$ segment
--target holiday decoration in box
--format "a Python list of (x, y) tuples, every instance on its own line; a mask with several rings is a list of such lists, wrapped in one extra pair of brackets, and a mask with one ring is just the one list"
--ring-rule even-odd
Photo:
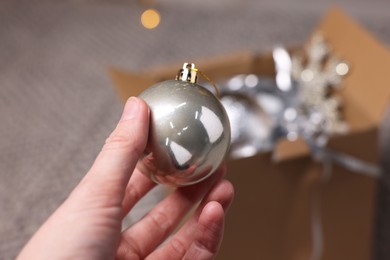
[[(225, 235), (219, 257), (225, 259), (371, 259), (372, 234), (374, 221), (376, 186), (380, 173), (377, 166), (378, 156), (377, 131), (390, 96), (389, 82), (390, 54), (387, 48), (338, 9), (332, 9), (315, 30), (307, 42), (298, 48), (276, 47), (268, 53), (243, 52), (196, 60), (195, 65), (215, 82), (221, 94), (217, 98), (225, 108), (231, 124), (231, 146), (228, 157), (229, 179), (233, 182), (236, 192), (235, 201), (227, 217)], [(143, 71), (127, 71), (115, 68), (110, 70), (111, 77), (123, 102), (130, 96), (137, 96), (154, 84), (172, 79), (185, 60), (177, 63)], [(201, 84), (213, 93), (212, 85), (205, 79)], [(205, 129), (202, 136), (210, 137)], [(186, 161), (186, 156), (178, 161)]]

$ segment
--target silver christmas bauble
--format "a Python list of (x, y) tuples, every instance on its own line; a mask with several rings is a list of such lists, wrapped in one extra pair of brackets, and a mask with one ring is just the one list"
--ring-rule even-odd
[(182, 186), (194, 184), (201, 181), (211, 175), (219, 166), (223, 160), (229, 148), (230, 142), (230, 124), (226, 113), (221, 103), (210, 91), (196, 83), (196, 70), (193, 64), (185, 63), (177, 79), (160, 82), (145, 90), (140, 96), (148, 105), (151, 111), (149, 139), (144, 156), (140, 159), (138, 167), (152, 179), (156, 182), (173, 186)]

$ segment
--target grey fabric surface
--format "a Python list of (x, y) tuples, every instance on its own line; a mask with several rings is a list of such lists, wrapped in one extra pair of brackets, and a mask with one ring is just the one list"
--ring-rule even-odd
[[(0, 4), (0, 208), (0, 259), (12, 259), (41, 224), (65, 198), (91, 165), (103, 142), (115, 125), (121, 111), (121, 106), (107, 74), (107, 68), (112, 65), (136, 71), (167, 63), (194, 59), (241, 50), (268, 51), (276, 44), (295, 46), (303, 42), (331, 4), (330, 2), (305, 0), (284, 2), (280, 0), (270, 2), (262, 1), (178, 1), (172, 0), (158, 1), (162, 16), (162, 24), (155, 30), (144, 30), (138, 21), (142, 8), (133, 1), (47, 1), (23, 1), (3, 0)], [(386, 44), (390, 43), (390, 4), (386, 1), (354, 1), (343, 0), (340, 5)], [(134, 220), (159, 198), (161, 191), (157, 191), (137, 209)]]

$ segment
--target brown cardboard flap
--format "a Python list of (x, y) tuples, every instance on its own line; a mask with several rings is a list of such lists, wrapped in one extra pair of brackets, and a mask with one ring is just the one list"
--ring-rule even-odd
[(290, 141), (286, 139), (283, 139), (279, 140), (274, 148), (274, 151), (272, 159), (277, 162), (286, 160), (295, 159), (301, 157), (306, 156), (310, 154), (310, 150), (306, 142), (302, 138), (298, 138), (298, 139), (294, 141)]
[[(149, 70), (147, 73), (152, 77), (160, 81), (165, 80), (174, 79), (178, 71), (183, 65), (184, 62), (191, 62), (195, 63), (200, 70), (215, 81), (219, 80), (224, 79), (232, 75), (237, 74), (246, 73), (252, 69), (256, 56), (249, 52), (235, 52), (237, 53), (232, 53), (214, 57), (205, 59), (201, 59), (194, 61), (184, 61)], [(199, 80), (205, 80), (200, 77)]]
[(378, 128), (374, 127), (366, 131), (357, 132), (357, 131), (344, 136), (336, 136), (329, 141), (328, 147), (333, 150), (347, 154), (368, 163), (377, 164), (379, 163), (379, 149)]
[(131, 96), (137, 96), (144, 90), (148, 87), (152, 85), (157, 81), (152, 78), (138, 73), (134, 73), (126, 71), (120, 70), (122, 69), (110, 68), (109, 72), (112, 79), (120, 97), (123, 103)]
[[(111, 68), (109, 72), (120, 97), (124, 100), (131, 96), (137, 96), (148, 87), (160, 81), (174, 79), (177, 73), (182, 66), (184, 62), (192, 62), (196, 64), (198, 68), (208, 76), (215, 81), (225, 79), (232, 76), (232, 75), (246, 73), (254, 73), (259, 72), (260, 74), (265, 73), (272, 74), (274, 73), (274, 69), (272, 65), (272, 58), (269, 54), (263, 55), (267, 58), (259, 57), (249, 52), (237, 52), (235, 53), (227, 54), (210, 58), (193, 61), (183, 61), (156, 68), (152, 68), (147, 71), (134, 72), (126, 71), (116, 68)], [(206, 80), (200, 77), (199, 82)]]
[[(127, 71), (114, 67), (110, 68), (109, 73), (120, 98), (124, 102), (131, 96), (138, 96), (143, 90), (156, 83), (165, 80), (174, 79), (178, 71), (182, 66), (184, 61), (160, 67), (151, 69), (147, 71), (133, 72)], [(269, 67), (269, 63), (264, 61), (256, 61), (256, 56), (248, 52), (239, 52), (231, 54), (206, 59), (202, 59), (195, 61), (187, 61), (194, 63), (208, 76), (214, 80), (224, 79), (233, 75), (243, 73), (247, 73), (252, 70), (254, 64), (258, 64), (258, 68), (265, 68)], [(206, 79), (199, 78), (200, 82)], [(273, 71), (268, 69), (269, 73)]]
[(390, 53), (386, 47), (378, 41), (368, 32), (347, 16), (340, 10), (336, 8), (330, 11), (316, 31), (322, 32), (336, 54), (344, 59), (350, 64), (351, 70), (349, 75), (345, 78), (342, 90), (338, 92), (342, 97), (345, 104), (343, 111), (346, 120), (351, 128), (351, 132), (371, 129), (378, 126), (381, 121), (385, 108), (389, 100), (390, 94), (390, 75), (389, 71), (390, 65)]
[[(334, 53), (339, 57), (346, 61), (350, 66), (350, 72), (344, 80), (342, 88), (335, 93), (341, 97), (344, 105), (342, 111), (349, 128), (349, 134), (341, 136), (331, 136), (329, 143), (329, 147), (338, 151), (348, 153), (361, 159), (372, 162), (377, 162), (377, 149), (376, 130), (382, 119), (384, 111), (388, 103), (390, 95), (390, 74), (388, 71), (390, 67), (390, 53), (386, 47), (374, 38), (371, 34), (361, 27), (337, 8), (333, 8), (326, 16), (315, 32), (320, 32), (330, 44)], [(275, 159), (280, 160), (290, 159), (309, 154), (308, 148), (304, 145), (302, 140), (292, 143), (286, 140), (280, 140), (275, 149)]]
[[(387, 49), (351, 19), (337, 9), (333, 9), (327, 15), (316, 31), (321, 32), (332, 47), (335, 54), (349, 63), (351, 70), (348, 76), (344, 79), (342, 89), (335, 93), (343, 99), (343, 114), (350, 129), (349, 134), (365, 133), (378, 126), (390, 95), (390, 89), (388, 85), (390, 81), (390, 74), (388, 70), (390, 66), (390, 54)], [(253, 73), (268, 76), (273, 76), (275, 71), (271, 53), (255, 54), (248, 52), (240, 52), (189, 62), (195, 62), (198, 68), (215, 81), (222, 80), (237, 74), (246, 73)], [(136, 96), (145, 89), (156, 82), (174, 78), (182, 65), (183, 61), (177, 63), (136, 73), (113, 68), (109, 72), (121, 97), (124, 102), (130, 96)], [(281, 140), (275, 148), (276, 159), (283, 160), (308, 155), (309, 151), (301, 140), (291, 144), (286, 140)], [(359, 139), (354, 139), (356, 146), (362, 145)], [(343, 148), (334, 144), (331, 137), (330, 143), (334, 147)], [(337, 141), (344, 137), (336, 136)], [(295, 51), (299, 48), (292, 48), (291, 51)]]

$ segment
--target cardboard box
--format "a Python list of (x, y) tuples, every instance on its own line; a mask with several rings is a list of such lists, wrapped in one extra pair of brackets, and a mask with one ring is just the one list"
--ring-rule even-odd
[[(322, 179), (323, 165), (313, 160), (305, 143), (301, 140), (294, 142), (283, 140), (274, 148), (279, 162), (272, 161), (272, 153), (262, 153), (250, 158), (228, 161), (228, 177), (235, 186), (236, 198), (227, 217), (225, 235), (218, 259), (343, 259), (372, 259), (373, 228), (375, 216), (375, 200), (377, 180), (368, 176), (361, 175), (337, 165), (333, 166), (331, 178), (327, 180)], [(387, 70), (390, 66), (390, 54), (387, 49), (338, 9), (333, 9), (326, 16), (316, 30), (321, 32), (332, 47), (334, 52), (351, 64), (351, 73), (343, 82), (343, 88), (337, 93), (344, 102), (343, 114), (350, 128), (348, 135), (332, 137), (329, 142), (329, 148), (354, 156), (368, 162), (378, 163), (378, 149), (377, 132), (390, 95), (390, 74)], [(275, 72), (271, 54), (256, 54), (247, 52), (232, 54), (195, 61), (198, 67), (216, 82), (237, 74), (246, 73), (273, 76)], [(143, 72), (130, 72), (114, 68), (109, 71), (120, 96), (124, 102), (130, 96), (136, 96), (146, 88), (157, 82), (173, 78), (184, 61)], [(318, 238), (317, 227), (322, 227), (323, 234)], [(313, 258), (313, 251), (323, 257)]]

